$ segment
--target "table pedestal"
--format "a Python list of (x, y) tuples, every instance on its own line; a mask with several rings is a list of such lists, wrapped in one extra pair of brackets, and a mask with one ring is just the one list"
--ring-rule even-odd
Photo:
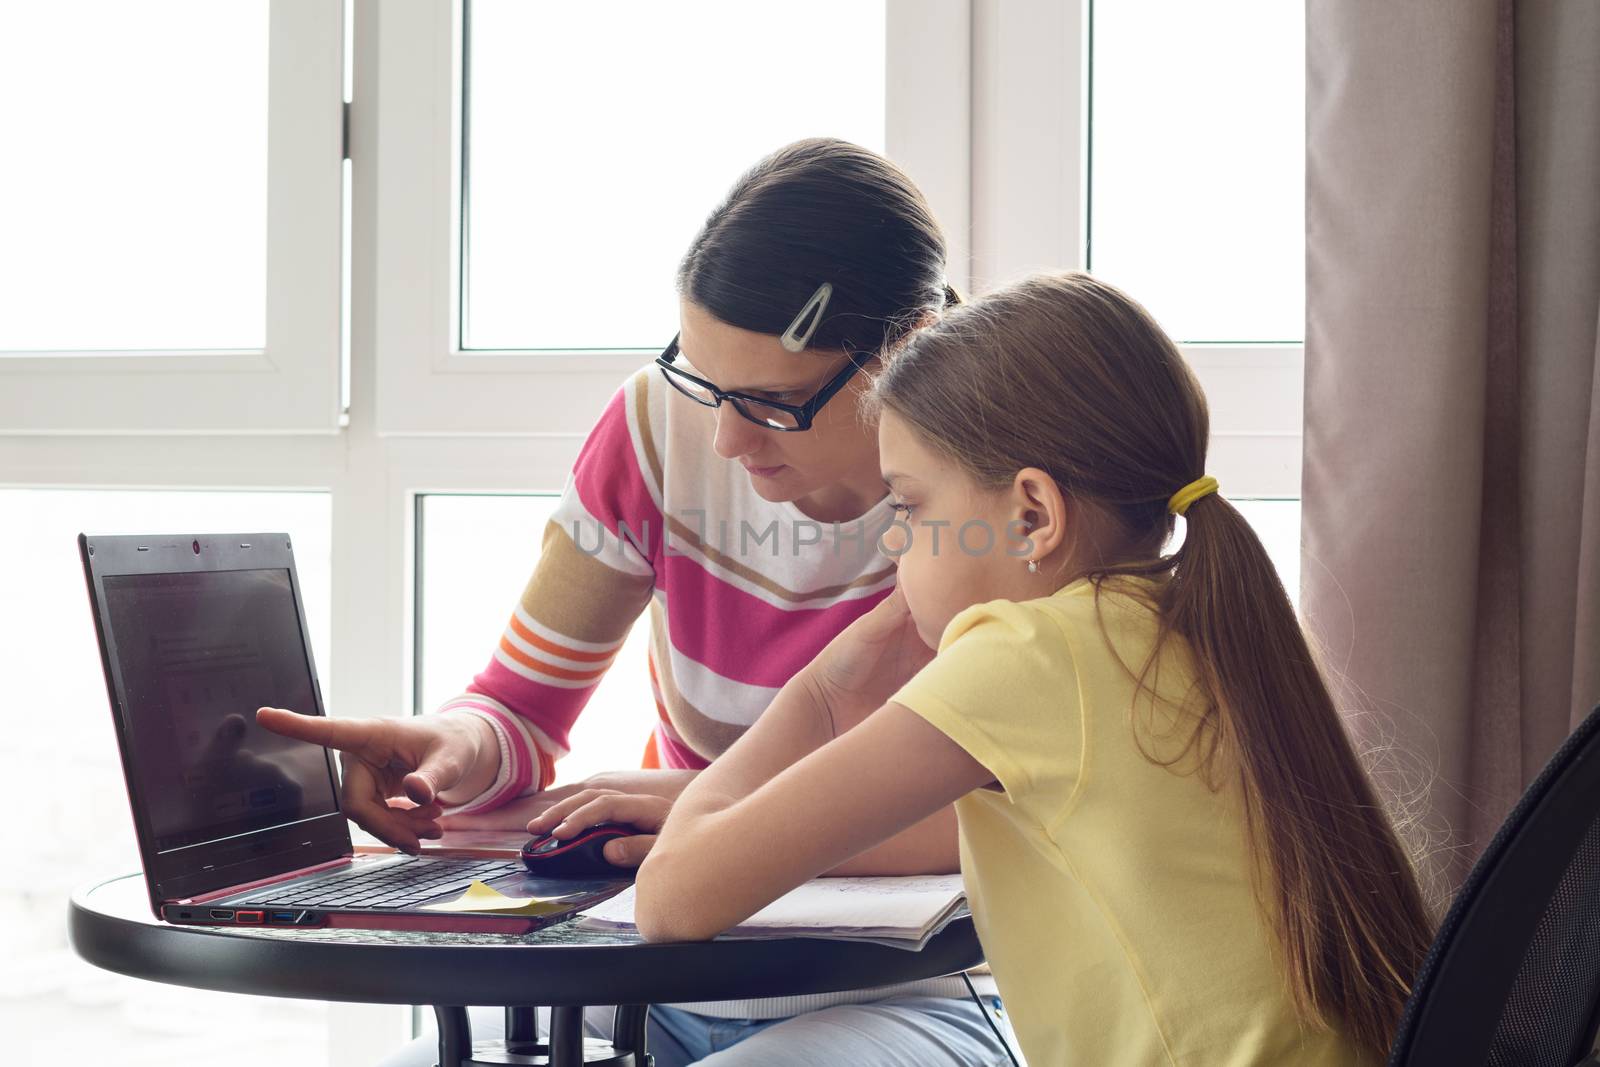
[(584, 1038), (584, 1007), (572, 1006), (552, 1007), (548, 1041), (539, 1040), (534, 1007), (506, 1007), (505, 1040), (473, 1043), (466, 1007), (435, 1006), (439, 1043), (438, 1067), (503, 1067), (507, 1065), (546, 1065), (550, 1067), (651, 1067), (651, 1060), (646, 1051), (647, 1005), (623, 1005), (616, 1008), (612, 1041)]

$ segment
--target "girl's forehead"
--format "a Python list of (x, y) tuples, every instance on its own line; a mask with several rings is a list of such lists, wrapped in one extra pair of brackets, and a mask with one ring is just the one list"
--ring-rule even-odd
[(886, 408), (879, 412), (878, 428), (880, 461), (886, 479), (892, 476), (919, 479), (924, 479), (939, 472), (946, 460), (926, 444), (918, 430), (891, 410)]
[(965, 494), (969, 504), (989, 495), (991, 490), (951, 456), (932, 443), (920, 429), (891, 410), (880, 409), (878, 423), (880, 472), (885, 480), (896, 492), (917, 489), (923, 494), (958, 490)]

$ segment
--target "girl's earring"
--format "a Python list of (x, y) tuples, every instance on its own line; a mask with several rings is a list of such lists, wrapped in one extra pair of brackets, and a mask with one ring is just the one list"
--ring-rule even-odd
[(1028, 571), (1033, 574), (1038, 573), (1038, 560), (1029, 560), (1027, 566)]

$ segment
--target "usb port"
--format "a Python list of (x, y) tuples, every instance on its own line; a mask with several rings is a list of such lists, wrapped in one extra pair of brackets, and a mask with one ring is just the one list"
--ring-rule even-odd
[(234, 911), (231, 909), (210, 909), (210, 917), (214, 919), (223, 920), (231, 920), (234, 916)]
[(270, 913), (269, 919), (271, 923), (288, 924), (293, 924), (296, 920), (296, 913), (291, 911), (279, 911)]
[(263, 912), (258, 910), (241, 910), (236, 913), (235, 918), (237, 922), (244, 924), (259, 924), (263, 922)]

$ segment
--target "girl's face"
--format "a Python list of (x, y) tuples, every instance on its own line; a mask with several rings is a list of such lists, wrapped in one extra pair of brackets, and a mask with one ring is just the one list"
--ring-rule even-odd
[(897, 512), (896, 523), (883, 537), (884, 552), (898, 561), (898, 581), (922, 641), (935, 649), (948, 622), (966, 607), (996, 599), (1025, 600), (1050, 594), (1044, 566), (1036, 574), (1027, 570), (1027, 560), (1040, 556), (1028, 539), (1031, 525), (1027, 500), (1010, 487), (995, 490), (979, 485), (972, 476), (926, 444), (916, 429), (891, 410), (883, 411), (879, 424), (879, 448), (883, 480), (888, 483)]
[[(746, 419), (728, 402), (706, 412), (714, 421), (713, 448), (719, 456), (742, 465), (758, 495), (770, 501), (792, 501), (815, 520), (832, 521), (858, 517), (883, 496), (875, 434), (858, 416), (860, 395), (868, 380), (859, 373), (818, 412), (808, 432), (784, 432), (763, 427)], [(680, 364), (724, 391), (744, 392), (792, 405), (804, 404), (848, 364), (845, 354), (811, 350), (792, 353), (783, 348), (777, 336), (753, 332), (726, 324), (695, 303), (680, 299)]]

